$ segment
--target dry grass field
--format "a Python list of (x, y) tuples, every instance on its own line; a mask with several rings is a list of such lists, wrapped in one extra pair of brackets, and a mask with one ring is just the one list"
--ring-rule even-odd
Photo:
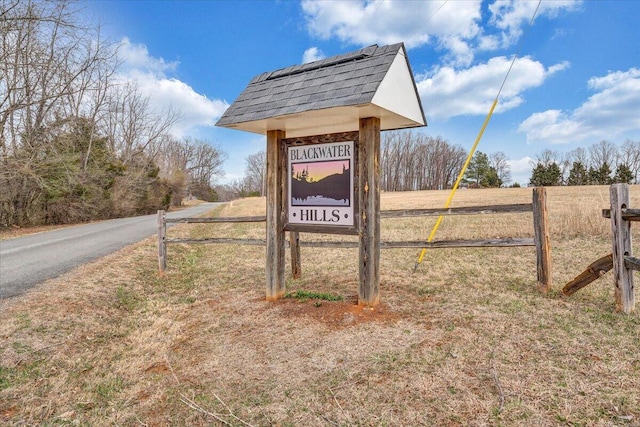
[[(571, 297), (561, 297), (561, 287), (597, 258), (610, 252), (609, 223), (599, 211), (608, 206), (608, 187), (563, 187), (547, 189), (553, 260), (553, 291), (542, 295), (536, 288), (535, 248), (430, 249), (418, 271), (412, 272), (418, 251), (403, 249), (383, 250), (381, 257), (381, 305), (372, 311), (344, 302), (309, 298), (287, 299), (272, 303), (264, 302), (264, 247), (220, 245), (170, 245), (167, 276), (158, 278), (155, 240), (151, 238), (49, 282), (21, 297), (0, 301), (0, 425), (155, 426), (640, 426), (640, 315), (616, 314), (611, 272)], [(314, 249), (302, 247), (303, 278), (294, 280), (287, 271), (287, 289), (311, 291), (325, 295), (348, 296), (357, 292), (358, 249)], [(446, 217), (436, 239), (533, 236), (530, 214)], [(213, 225), (180, 225), (168, 230), (169, 237), (264, 237), (264, 224), (221, 224)], [(490, 190), (460, 190), (452, 206), (531, 202), (531, 188)], [(383, 219), (382, 240), (424, 239), (435, 222), (434, 218)], [(448, 194), (444, 191), (382, 194), (383, 209), (442, 207)], [(234, 216), (264, 214), (264, 199), (246, 199), (228, 204), (213, 215)], [(351, 237), (302, 234), (302, 240), (347, 239)], [(632, 187), (632, 207), (640, 207), (640, 188)]]

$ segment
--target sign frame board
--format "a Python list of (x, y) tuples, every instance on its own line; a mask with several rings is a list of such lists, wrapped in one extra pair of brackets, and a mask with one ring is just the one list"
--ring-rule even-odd
[(316, 233), (339, 234), (357, 234), (359, 229), (357, 179), (357, 158), (358, 142), (357, 133), (348, 134), (326, 135), (323, 141), (318, 143), (314, 136), (304, 140), (285, 141), (286, 168), (285, 215), (285, 230)]

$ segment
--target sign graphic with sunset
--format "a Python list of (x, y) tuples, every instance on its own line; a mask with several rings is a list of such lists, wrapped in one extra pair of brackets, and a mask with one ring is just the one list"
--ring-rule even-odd
[(354, 225), (353, 210), (353, 163), (354, 145), (353, 141), (336, 143), (307, 145), (288, 148), (288, 172), (289, 178), (288, 201), (288, 215), (289, 223), (296, 224), (315, 224), (345, 226), (350, 226)]

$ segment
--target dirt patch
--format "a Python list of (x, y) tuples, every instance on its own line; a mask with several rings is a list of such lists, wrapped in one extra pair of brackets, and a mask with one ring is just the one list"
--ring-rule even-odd
[(325, 301), (315, 300), (301, 301), (294, 299), (282, 299), (272, 304), (278, 308), (285, 317), (291, 318), (308, 317), (319, 323), (323, 324), (333, 329), (340, 329), (365, 323), (393, 323), (400, 319), (399, 314), (392, 312), (384, 303), (372, 308), (361, 306), (347, 302)]

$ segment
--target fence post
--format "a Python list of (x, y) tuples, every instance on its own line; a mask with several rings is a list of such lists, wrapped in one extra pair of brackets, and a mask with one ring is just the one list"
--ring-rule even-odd
[(615, 285), (616, 311), (621, 311), (628, 314), (635, 310), (635, 305), (633, 279), (633, 270), (628, 269), (625, 264), (625, 256), (632, 256), (632, 247), (631, 222), (622, 218), (622, 211), (629, 207), (629, 188), (627, 184), (615, 184), (610, 187), (611, 222), (613, 266)]
[(552, 286), (552, 265), (550, 239), (547, 217), (546, 192), (546, 187), (535, 187), (533, 190), (533, 218), (536, 249), (537, 263), (537, 278), (541, 291), (548, 292)]
[(293, 279), (297, 279), (301, 277), (302, 274), (301, 267), (300, 249), (299, 242), (299, 232), (291, 231), (290, 234), (290, 247), (291, 253), (292, 275)]
[(158, 210), (157, 215), (157, 227), (158, 249), (158, 255), (159, 273), (161, 277), (164, 275), (167, 265), (166, 242), (166, 234), (165, 211), (163, 210)]

